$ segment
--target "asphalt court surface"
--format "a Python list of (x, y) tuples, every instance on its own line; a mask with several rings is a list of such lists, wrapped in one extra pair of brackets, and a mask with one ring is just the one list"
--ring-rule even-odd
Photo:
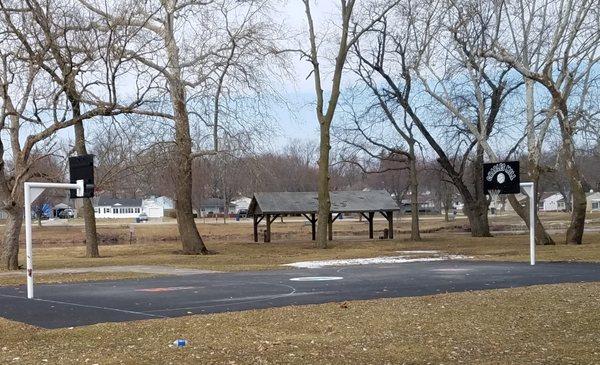
[(0, 316), (9, 319), (47, 328), (73, 327), (106, 322), (115, 322), (245, 310), (297, 305), (368, 299), (432, 295), (441, 293), (516, 287), (544, 284), (600, 281), (600, 263), (538, 263), (535, 267), (525, 263), (502, 262), (462, 261), (441, 261), (335, 267), (312, 269), (291, 269), (253, 272), (215, 273), (181, 276), (169, 276), (146, 279), (59, 284), (35, 285), (35, 300), (26, 299), (26, 287), (0, 287)]

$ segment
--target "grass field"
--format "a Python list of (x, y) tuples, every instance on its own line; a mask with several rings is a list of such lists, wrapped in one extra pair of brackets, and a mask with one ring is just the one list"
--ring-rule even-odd
[[(99, 239), (105, 245), (116, 244), (169, 242), (178, 240), (177, 227), (174, 220), (166, 218), (164, 222), (137, 224), (123, 220), (99, 220), (97, 224)], [(36, 246), (51, 246), (82, 245), (85, 237), (83, 221), (78, 219), (69, 221), (43, 222), (43, 227), (33, 226), (33, 238)], [(197, 223), (200, 232), (208, 242), (248, 242), (252, 240), (252, 227), (251, 220), (236, 222), (230, 219), (226, 225), (220, 220), (209, 219), (205, 220), (199, 219)], [(310, 238), (310, 226), (297, 217), (291, 218), (286, 217), (283, 224), (277, 219), (272, 226), (272, 242), (284, 242), (288, 240), (306, 240)], [(421, 230), (425, 233), (445, 232), (456, 233), (467, 233), (468, 223), (464, 216), (458, 216), (455, 221), (445, 222), (441, 216), (425, 216), (420, 219)], [(335, 238), (366, 238), (368, 230), (366, 221), (359, 222), (354, 219), (336, 220), (333, 227)], [(525, 230), (525, 226), (517, 215), (490, 216), (490, 223), (493, 230), (508, 232)], [(545, 213), (540, 216), (548, 230), (562, 230), (566, 228), (569, 217), (567, 213)], [(395, 229), (399, 234), (410, 233), (410, 217), (396, 217)], [(600, 212), (588, 213), (586, 227), (592, 229), (600, 229)], [(375, 232), (377, 237), (387, 225), (383, 219), (375, 220)], [(0, 225), (0, 233), (4, 227)], [(21, 241), (25, 239), (22, 233)]]
[[(454, 234), (434, 233), (424, 235), (422, 242), (413, 242), (403, 235), (392, 241), (386, 240), (367, 240), (354, 238), (334, 241), (327, 250), (313, 248), (313, 242), (289, 240), (285, 242), (259, 243), (238, 241), (226, 242), (206, 242), (214, 254), (203, 256), (192, 256), (177, 254), (180, 247), (178, 242), (142, 243), (130, 245), (107, 245), (99, 247), (103, 257), (95, 259), (84, 258), (84, 246), (43, 246), (34, 248), (34, 263), (36, 269), (46, 269), (122, 265), (166, 265), (176, 267), (223, 271), (232, 271), (274, 269), (283, 264), (300, 261), (326, 259), (355, 258), (398, 255), (397, 251), (412, 250), (438, 250), (446, 253), (470, 256), (477, 260), (498, 260), (527, 261), (529, 257), (528, 235), (509, 235), (486, 238), (474, 238), (464, 234)], [(537, 246), (537, 258), (541, 261), (600, 261), (600, 233), (588, 233), (585, 237), (585, 244), (577, 246), (569, 245)], [(89, 273), (91, 274), (37, 275), (36, 282), (56, 282), (143, 277), (148, 275), (116, 273)], [(0, 285), (13, 285), (24, 282), (23, 274), (7, 276), (0, 275)], [(22, 263), (25, 257), (20, 257)]]
[[(327, 250), (317, 249), (306, 237), (310, 237), (310, 228), (299, 220), (274, 223), (274, 237), (271, 243), (255, 243), (251, 241), (251, 225), (247, 223), (199, 223), (199, 227), (212, 254), (205, 256), (189, 256), (179, 254), (180, 244), (177, 240), (176, 224), (133, 224), (133, 239), (129, 239), (130, 225), (119, 222), (99, 222), (99, 233), (104, 242), (100, 245), (101, 258), (89, 259), (84, 257), (83, 236), (83, 226), (77, 225), (34, 227), (34, 263), (36, 270), (47, 269), (125, 265), (164, 265), (176, 267), (223, 271), (233, 271), (273, 269), (287, 263), (310, 260), (354, 258), (398, 255), (396, 251), (409, 250), (438, 250), (446, 253), (470, 256), (478, 260), (510, 260), (525, 261), (529, 259), (528, 236), (521, 234), (504, 234), (487, 238), (473, 238), (461, 228), (465, 222), (459, 219), (453, 222), (445, 222), (439, 217), (426, 217), (423, 222), (423, 240), (419, 242), (411, 242), (407, 233), (397, 234), (395, 240), (366, 240), (367, 228), (365, 223), (352, 220), (346, 220), (336, 225), (335, 239)], [(557, 261), (600, 261), (600, 232), (585, 233), (584, 244), (579, 246), (554, 245), (537, 248), (538, 260)], [(59, 282), (144, 277), (148, 275), (129, 273), (86, 273), (88, 274), (36, 275), (36, 282)], [(518, 224), (518, 219), (513, 216), (493, 217), (493, 226), (505, 229)], [(24, 282), (23, 275), (4, 275), (0, 276), (0, 285), (14, 285)], [(565, 214), (546, 215), (546, 222), (564, 222)], [(381, 230), (387, 225), (380, 220), (376, 225), (376, 230)], [(397, 226), (400, 232), (409, 224), (402, 221)], [(563, 234), (553, 234), (558, 243), (563, 239)], [(20, 262), (25, 263), (24, 252), (21, 248)], [(590, 219), (592, 225), (596, 219), (593, 215)]]
[[(1, 338), (0, 363), (121, 364), (210, 364), (267, 364), (276, 363), (315, 364), (459, 364), (594, 364), (600, 361), (600, 283), (537, 286), (525, 288), (446, 294), (424, 297), (374, 300), (283, 308), (112, 324), (102, 324), (70, 329), (46, 330), (0, 319)], [(168, 346), (178, 338), (188, 339), (190, 345), (181, 349)]]
[[(367, 364), (433, 363), (540, 364), (600, 364), (600, 283), (550, 285), (513, 289), (447, 294), (426, 297), (386, 299), (271, 309), (200, 316), (95, 325), (70, 329), (48, 330), (0, 319), (0, 363), (123, 364), (162, 363), (268, 364), (272, 363)], [(156, 265), (224, 271), (275, 269), (286, 263), (309, 260), (399, 255), (397, 251), (414, 250), (432, 250), (468, 256), (475, 260), (529, 260), (528, 235), (507, 233), (524, 228), (514, 216), (492, 218), (493, 227), (505, 233), (489, 238), (472, 238), (464, 229), (465, 220), (450, 222), (429, 218), (423, 220), (423, 241), (410, 242), (406, 219), (401, 222), (395, 240), (366, 240), (366, 224), (348, 220), (335, 225), (335, 239), (327, 250), (317, 249), (309, 240), (309, 227), (298, 221), (275, 224), (272, 244), (251, 242), (251, 225), (244, 223), (198, 223), (212, 255), (188, 256), (179, 254), (176, 227), (173, 223), (135, 225), (130, 245), (130, 224), (123, 222), (99, 222), (101, 259), (84, 258), (83, 227), (76, 222), (67, 226), (34, 227), (34, 261), (36, 269), (46, 269), (127, 265)], [(562, 245), (537, 247), (539, 261), (600, 261), (600, 231), (586, 232), (583, 246)], [(96, 273), (36, 275), (36, 283), (148, 277), (147, 273)], [(24, 274), (0, 276), (0, 285), (24, 284)], [(564, 224), (565, 214), (545, 216), (547, 225), (560, 229)], [(179, 349), (168, 346), (177, 338), (189, 339), (189, 346)], [(599, 217), (591, 216), (589, 226), (596, 227)], [(385, 222), (377, 222), (376, 231), (385, 228)], [(564, 234), (558, 233), (553, 236), (560, 242)]]

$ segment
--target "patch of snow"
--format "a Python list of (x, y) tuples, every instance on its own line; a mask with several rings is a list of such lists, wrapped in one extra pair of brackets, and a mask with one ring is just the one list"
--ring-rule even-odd
[(471, 257), (459, 255), (442, 255), (435, 257), (412, 258), (409, 256), (402, 255), (404, 256), (388, 256), (369, 258), (345, 259), (297, 262), (281, 265), (284, 266), (289, 266), (299, 268), (321, 268), (331, 266), (344, 266), (359, 265), (382, 264), (396, 264), (400, 263), (423, 262), (454, 260), (466, 259)]
[(440, 252), (441, 251), (431, 250), (411, 250), (407, 251), (396, 251), (397, 253), (406, 254), (439, 254)]
[(430, 271), (437, 272), (463, 272), (472, 271), (472, 269), (464, 268), (449, 268), (445, 269), (434, 269)]

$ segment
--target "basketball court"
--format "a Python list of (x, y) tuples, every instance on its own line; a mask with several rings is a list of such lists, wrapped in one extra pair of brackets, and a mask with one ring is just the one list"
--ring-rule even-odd
[(27, 299), (26, 286), (0, 288), (0, 317), (46, 328), (81, 326), (98, 323), (167, 318), (196, 314), (202, 314), (354, 300), (431, 295), (441, 293), (519, 287), (541, 284), (570, 283), (600, 281), (600, 264), (586, 263), (540, 263), (532, 267), (526, 262), (443, 261), (335, 267), (312, 269), (293, 269), (253, 272), (213, 273), (179, 276), (168, 276), (148, 279), (60, 284), (37, 285), (35, 299)]

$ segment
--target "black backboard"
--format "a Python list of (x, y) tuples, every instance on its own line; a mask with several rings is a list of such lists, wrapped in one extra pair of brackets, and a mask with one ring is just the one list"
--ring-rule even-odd
[[(94, 196), (94, 168), (93, 159), (94, 155), (89, 154), (87, 155), (69, 157), (69, 163), (70, 183), (75, 183), (79, 180), (84, 180), (84, 196), (89, 198)], [(72, 189), (70, 192), (70, 198), (77, 198), (76, 191)]]
[(484, 192), (487, 194), (489, 190), (499, 190), (501, 194), (516, 194), (520, 192), (519, 161), (507, 161), (509, 162), (487, 163), (483, 163), (483, 180)]

